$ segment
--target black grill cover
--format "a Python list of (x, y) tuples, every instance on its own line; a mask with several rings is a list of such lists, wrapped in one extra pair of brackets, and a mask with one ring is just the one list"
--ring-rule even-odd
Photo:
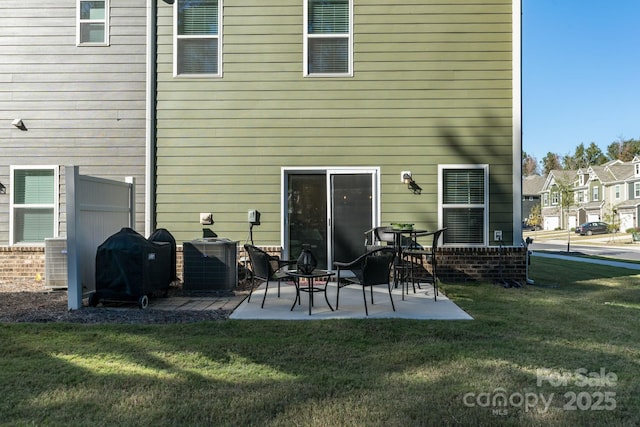
[(150, 242), (131, 228), (122, 228), (119, 232), (111, 236), (98, 247), (96, 257), (96, 291), (102, 297), (112, 298), (123, 297), (136, 297), (151, 294), (157, 290), (168, 289), (171, 281), (170, 274), (170, 244)]
[(170, 252), (170, 276), (172, 282), (178, 279), (177, 272), (177, 263), (176, 259), (177, 255), (177, 245), (175, 239), (169, 231), (163, 228), (159, 228), (149, 237), (149, 241), (157, 243), (162, 242), (169, 243), (171, 251)]

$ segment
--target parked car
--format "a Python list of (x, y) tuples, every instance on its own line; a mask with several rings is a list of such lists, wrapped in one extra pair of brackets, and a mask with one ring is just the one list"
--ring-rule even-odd
[(609, 232), (609, 224), (599, 221), (594, 221), (592, 222), (588, 222), (576, 227), (575, 232), (581, 235), (587, 235), (589, 236), (593, 234), (603, 234)]
[(542, 230), (541, 226), (537, 225), (533, 225), (528, 222), (526, 220), (522, 222), (522, 227), (523, 231), (531, 231)]

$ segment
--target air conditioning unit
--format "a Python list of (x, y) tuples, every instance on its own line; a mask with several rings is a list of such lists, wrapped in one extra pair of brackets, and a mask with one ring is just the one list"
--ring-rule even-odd
[(66, 238), (45, 238), (45, 286), (52, 289), (66, 289), (68, 285), (67, 280), (67, 242)]
[(183, 243), (183, 289), (194, 291), (229, 291), (234, 289), (237, 284), (237, 242), (226, 239), (205, 238)]

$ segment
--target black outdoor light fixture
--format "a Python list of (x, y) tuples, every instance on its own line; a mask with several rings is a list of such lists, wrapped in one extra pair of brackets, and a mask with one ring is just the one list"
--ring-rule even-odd
[(421, 194), (421, 192), (422, 188), (412, 179), (412, 175), (410, 171), (403, 171), (402, 174), (402, 182), (406, 184), (407, 184), (408, 189), (409, 189), (415, 194)]

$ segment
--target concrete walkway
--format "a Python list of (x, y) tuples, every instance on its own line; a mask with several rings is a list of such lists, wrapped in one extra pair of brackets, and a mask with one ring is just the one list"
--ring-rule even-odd
[(175, 311), (183, 310), (188, 311), (220, 310), (218, 309), (231, 310), (235, 310), (246, 297), (249, 293), (242, 293), (232, 296), (200, 296), (196, 297), (189, 296), (185, 296), (162, 298), (151, 298), (149, 304), (149, 308), (158, 310)]
[(606, 265), (615, 267), (624, 268), (635, 270), (640, 270), (640, 264), (614, 260), (597, 259), (593, 258), (572, 256), (546, 252), (539, 252), (533, 251), (531, 255), (535, 257), (546, 258), (552, 258), (570, 261), (589, 263), (601, 265)]

